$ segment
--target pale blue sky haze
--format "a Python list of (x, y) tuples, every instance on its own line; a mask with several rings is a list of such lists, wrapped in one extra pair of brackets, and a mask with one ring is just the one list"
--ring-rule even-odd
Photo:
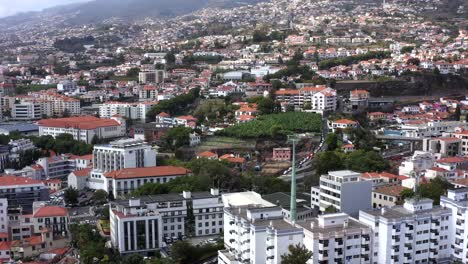
[(12, 0), (0, 0), (0, 17), (4, 17), (9, 16), (16, 14), (20, 12), (34, 11), (38, 11), (43, 9), (59, 5), (64, 5), (77, 2), (84, 2), (90, 0)]

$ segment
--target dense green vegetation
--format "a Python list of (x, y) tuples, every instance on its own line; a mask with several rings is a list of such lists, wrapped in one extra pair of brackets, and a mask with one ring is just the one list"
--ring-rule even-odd
[(61, 134), (54, 139), (51, 135), (44, 136), (38, 137), (30, 137), (36, 147), (40, 148), (46, 151), (52, 150), (58, 154), (71, 153), (77, 155), (84, 155), (92, 153), (93, 145), (80, 141), (73, 139), (73, 136), (68, 134)]
[[(418, 193), (419, 197), (428, 198), (433, 200), (435, 205), (438, 205), (440, 202), (440, 197), (446, 194), (447, 189), (451, 188), (454, 186), (446, 180), (440, 177), (437, 177), (427, 184), (420, 184), (418, 188)], [(401, 194), (403, 198), (411, 198), (415, 196), (414, 190), (410, 189), (404, 189)]]
[(298, 245), (289, 245), (288, 250), (289, 248), (289, 252), (286, 254), (282, 255), (282, 259), (281, 263), (284, 264), (304, 264), (308, 262), (312, 257), (313, 256), (313, 252), (309, 251), (304, 245), (296, 244)]
[(193, 116), (200, 120), (205, 120), (203, 122), (216, 124), (216, 123), (224, 121), (224, 118), (228, 118), (232, 120), (235, 117), (232, 115), (228, 116), (228, 113), (232, 113), (240, 107), (235, 105), (230, 104), (226, 104), (225, 100), (221, 99), (206, 99), (201, 102), (193, 112)]
[(200, 88), (194, 88), (196, 89), (191, 89), (189, 93), (180, 95), (168, 100), (162, 100), (149, 111), (147, 115), (150, 120), (154, 120), (156, 115), (162, 112), (165, 112), (171, 115), (181, 114), (185, 112), (190, 105), (193, 104), (200, 94)]
[[(105, 246), (106, 241), (99, 233), (94, 227), (88, 224), (80, 225), (74, 224), (70, 226), (70, 231), (72, 235), (72, 240), (71, 244), (80, 250), (80, 261), (85, 264), (100, 263), (102, 264), (119, 263), (119, 255), (113, 253), (111, 249), (107, 249)], [(98, 258), (97, 262), (93, 259)]]
[(331, 171), (343, 169), (347, 169), (359, 172), (379, 172), (387, 170), (390, 168), (389, 163), (378, 153), (374, 151), (358, 150), (357, 151), (346, 153), (335, 151), (329, 151), (323, 152), (318, 154), (315, 161), (315, 165), (316, 171), (318, 175), (325, 174), (329, 171)]
[(183, 58), (183, 63), (186, 64), (190, 65), (199, 62), (204, 62), (210, 64), (216, 64), (222, 61), (223, 56), (209, 56), (211, 55), (202, 56), (188, 55)]
[(266, 30), (256, 30), (253, 32), (253, 36), (252, 41), (255, 43), (266, 42), (275, 40), (279, 41), (283, 40), (286, 36), (285, 34), (279, 31), (274, 31), (268, 34)]
[(318, 65), (320, 69), (327, 69), (340, 65), (349, 65), (357, 63), (360, 61), (372, 59), (380, 59), (389, 58), (391, 53), (386, 51), (370, 51), (370, 52), (363, 54), (352, 56), (345, 57), (341, 58), (329, 59), (320, 61)]
[(288, 113), (283, 113), (260, 116), (258, 119), (247, 123), (236, 124), (221, 131), (218, 133), (221, 135), (239, 138), (249, 138), (268, 137), (272, 137), (290, 134), (294, 132), (321, 132), (321, 119), (320, 115), (312, 113), (294, 112), (286, 112)]
[(192, 176), (180, 177), (165, 183), (149, 183), (145, 184), (133, 192), (132, 196), (150, 195), (172, 193), (180, 193), (183, 191), (206, 191), (212, 188), (217, 188), (229, 191), (254, 190), (262, 194), (267, 194), (275, 192), (283, 192), (289, 190), (289, 185), (280, 179), (272, 176), (256, 176), (246, 173), (240, 174), (235, 171), (229, 163), (223, 162), (216, 160), (211, 160), (203, 159), (194, 159), (188, 162), (182, 162), (177, 160), (165, 161), (165, 165), (183, 166), (191, 170), (193, 175)]
[(26, 150), (28, 151), (23, 151), (17, 160), (12, 160), (8, 159), (5, 164), (5, 168), (8, 168), (18, 170), (23, 168), (26, 166), (32, 165), (35, 161), (43, 156), (43, 153), (39, 150)]
[(173, 263), (184, 264), (197, 263), (206, 259), (212, 257), (216, 255), (218, 251), (224, 249), (224, 245), (220, 240), (218, 243), (214, 244), (197, 245), (197, 246), (192, 245), (189, 241), (177, 241), (172, 245), (171, 250), (171, 256)]
[(28, 92), (32, 92), (46, 90), (51, 88), (55, 88), (58, 86), (55, 84), (48, 85), (34, 84), (29, 84), (27, 85), (17, 85), (15, 88), (15, 93), (18, 94), (27, 94)]
[(161, 146), (165, 149), (171, 150), (173, 151), (180, 147), (184, 146), (189, 145), (190, 139), (190, 134), (193, 130), (191, 128), (179, 126), (180, 127), (175, 127), (168, 130), (162, 137), (163, 146)]
[(374, 151), (361, 149), (350, 153), (346, 153), (339, 151), (327, 151), (317, 154), (314, 163), (315, 173), (307, 176), (304, 180), (304, 187), (306, 191), (312, 186), (318, 185), (318, 180), (321, 175), (326, 174), (330, 171), (344, 170), (345, 169), (352, 170), (358, 172), (380, 172), (389, 170), (390, 166), (389, 162), (383, 158), (380, 154)]
[(85, 50), (84, 45), (89, 45), (94, 43), (94, 37), (90, 36), (85, 36), (87, 37), (80, 38), (76, 37), (72, 37), (58, 40), (55, 41), (54, 46), (56, 48), (60, 50), (65, 52), (72, 53), (80, 52)]

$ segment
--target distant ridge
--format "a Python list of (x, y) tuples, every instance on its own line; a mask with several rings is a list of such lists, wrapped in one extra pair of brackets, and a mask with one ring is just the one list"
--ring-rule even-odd
[(109, 19), (117, 19), (125, 21), (131, 21), (140, 20), (146, 18), (172, 18), (178, 16), (187, 14), (205, 8), (210, 7), (229, 8), (269, 1), (270, 0), (93, 0), (89, 2), (78, 3), (50, 8), (39, 12), (32, 12), (24, 13), (0, 19), (0, 24), (7, 27), (25, 23), (34, 23), (34, 20), (40, 20), (59, 15), (65, 18), (63, 22), (70, 25), (79, 25), (99, 23), (103, 22)]

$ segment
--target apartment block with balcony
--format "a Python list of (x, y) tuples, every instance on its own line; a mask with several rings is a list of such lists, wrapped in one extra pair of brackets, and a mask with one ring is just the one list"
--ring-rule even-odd
[(223, 195), (224, 211), (224, 241), (226, 249), (218, 252), (218, 263), (227, 264), (247, 263), (260, 264), (277, 264), (281, 263), (281, 256), (288, 253), (288, 245), (302, 244), (303, 233), (302, 228), (296, 226), (283, 219), (281, 208), (269, 202), (262, 199), (259, 194), (252, 192), (244, 192), (242, 193), (233, 193)]
[(304, 243), (305, 247), (314, 253), (310, 263), (341, 263), (360, 264), (371, 263), (372, 257), (372, 231), (369, 227), (350, 217), (344, 213), (331, 214), (321, 215), (311, 220), (304, 221), (300, 221), (296, 224), (304, 229)]
[(450, 263), (451, 257), (450, 226), (452, 222), (452, 213), (450, 209), (437, 206), (433, 206), (433, 201), (429, 199), (412, 199), (406, 201), (403, 206), (399, 206), (370, 210), (360, 211), (359, 218), (360, 222), (369, 226), (372, 230), (373, 236), (373, 263)]
[(455, 260), (459, 261), (462, 263), (468, 263), (468, 240), (466, 239), (468, 235), (468, 230), (466, 230), (466, 224), (468, 221), (468, 188), (463, 188), (448, 190), (446, 196), (442, 196), (440, 202), (441, 206), (445, 207), (451, 210), (451, 216), (449, 228), (450, 234), (449, 239), (449, 243), (452, 245), (451, 250), (451, 254)]

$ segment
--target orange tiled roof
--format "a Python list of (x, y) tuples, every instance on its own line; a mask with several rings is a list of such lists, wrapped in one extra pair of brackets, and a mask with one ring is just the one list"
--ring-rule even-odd
[(291, 94), (289, 95), (299, 94), (299, 90), (285, 89), (280, 89), (282, 90), (278, 90), (274, 93), (278, 95), (282, 95)]
[(406, 189), (406, 188), (400, 185), (388, 185), (390, 186), (385, 186), (379, 187), (374, 190), (374, 192), (379, 193), (380, 193), (392, 196), (400, 196), (401, 192)]
[(62, 118), (54, 119), (43, 119), (38, 122), (39, 126), (48, 127), (54, 127), (67, 128), (72, 127), (86, 130), (100, 128), (100, 127), (121, 126), (116, 120), (110, 119), (103, 119), (92, 116), (81, 116), (79, 117)]
[(216, 157), (217, 155), (217, 154), (210, 151), (206, 151), (199, 153), (198, 156), (201, 157)]
[(346, 119), (338, 119), (340, 120), (333, 121), (333, 123), (346, 124), (357, 124), (357, 122), (352, 120)]
[(77, 177), (85, 177), (90, 175), (91, 169), (92, 168), (84, 168), (86, 169), (78, 170), (76, 170), (72, 173)]
[(42, 181), (30, 179), (30, 178), (15, 176), (3, 176), (1, 177), (0, 178), (0, 186), (5, 186), (20, 185), (39, 184), (43, 184)]
[(35, 218), (36, 217), (43, 217), (62, 216), (66, 216), (68, 215), (68, 211), (66, 208), (58, 206), (46, 206), (40, 208), (33, 214)]
[(11, 244), (10, 242), (2, 241), (4, 242), (0, 242), (0, 250), (2, 251), (6, 251), (11, 249)]
[(182, 167), (168, 166), (159, 166), (155, 167), (135, 168), (129, 168), (108, 172), (103, 175), (108, 178), (121, 179), (137, 178), (152, 177), (175, 176), (181, 175), (185, 175), (191, 172), (191, 171), (187, 169)]

